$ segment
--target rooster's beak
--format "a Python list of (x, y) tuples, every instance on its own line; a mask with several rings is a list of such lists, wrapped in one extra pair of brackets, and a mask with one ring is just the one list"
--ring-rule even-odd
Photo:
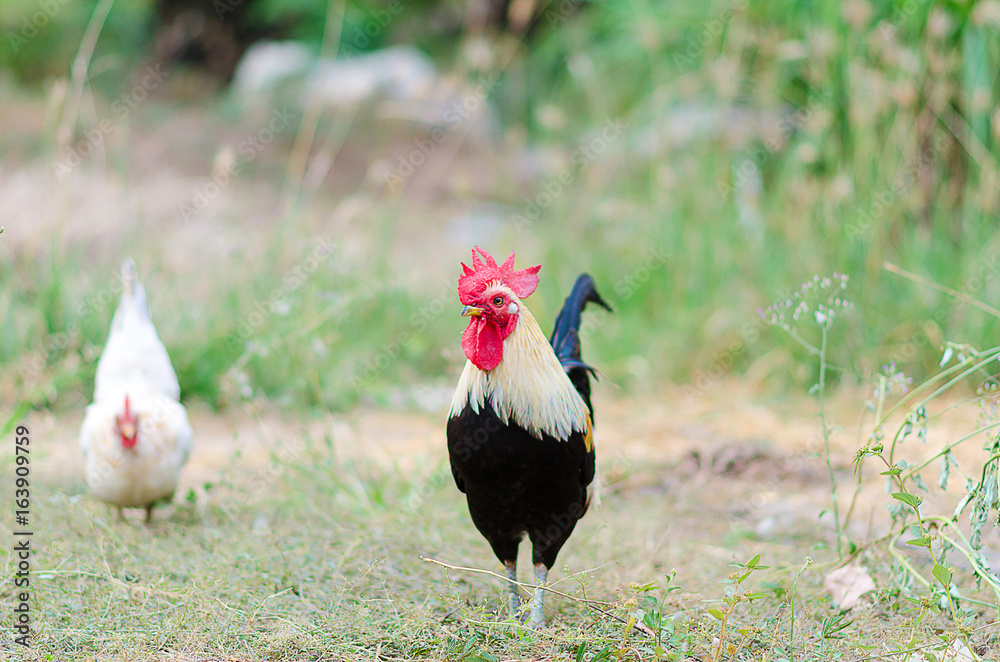
[(484, 309), (469, 305), (467, 305), (462, 308), (461, 316), (480, 316)]

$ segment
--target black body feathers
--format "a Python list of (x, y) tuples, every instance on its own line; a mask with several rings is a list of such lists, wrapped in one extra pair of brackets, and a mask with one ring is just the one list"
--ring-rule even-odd
[(583, 398), (593, 418), (593, 409), (590, 399), (590, 386), (588, 372), (596, 375), (594, 369), (582, 361), (579, 334), (582, 313), (588, 303), (596, 303), (611, 313), (612, 309), (599, 295), (592, 277), (585, 273), (578, 277), (559, 314), (556, 319), (550, 343), (574, 386)]

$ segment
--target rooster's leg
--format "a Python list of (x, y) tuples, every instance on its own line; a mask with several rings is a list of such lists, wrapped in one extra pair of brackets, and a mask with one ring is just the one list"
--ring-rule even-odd
[(542, 563), (535, 563), (535, 581), (537, 587), (535, 591), (534, 599), (531, 606), (530, 621), (531, 626), (535, 628), (540, 628), (544, 626), (545, 613), (544, 610), (544, 592), (543, 585), (547, 582), (548, 568)]
[(153, 505), (149, 505), (146, 509), (146, 515), (145, 522), (147, 525), (151, 523), (153, 518)]
[(519, 590), (517, 583), (516, 560), (505, 561), (506, 576), (509, 581), (508, 585), (509, 595), (509, 603), (511, 614), (515, 618), (519, 616), (520, 606), (521, 606)]
[(119, 521), (123, 522), (127, 522), (126, 517), (125, 519), (123, 508), (121, 507), (117, 507), (118, 517), (119, 515)]

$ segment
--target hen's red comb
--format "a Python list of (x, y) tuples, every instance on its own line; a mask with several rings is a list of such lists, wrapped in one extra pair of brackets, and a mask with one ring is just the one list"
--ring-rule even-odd
[[(472, 268), (462, 263), (464, 274), (459, 278), (458, 289), (460, 301), (464, 304), (471, 305), (488, 283), (498, 280), (511, 289), (518, 298), (525, 299), (534, 292), (539, 282), (538, 272), (542, 265), (530, 267), (517, 271), (513, 271), (514, 252), (500, 265), (485, 251), (477, 246), (472, 251)], [(481, 260), (477, 251), (485, 261)]]

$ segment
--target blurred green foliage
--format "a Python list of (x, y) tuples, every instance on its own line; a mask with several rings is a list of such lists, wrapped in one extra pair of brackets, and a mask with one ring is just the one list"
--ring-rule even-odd
[[(967, 3), (880, 1), (633, 3), (556, 1), (543, 6), (529, 37), (487, 34), (509, 58), (462, 58), (477, 35), (449, 31), (433, 19), (447, 3), (406, 4), (408, 10), (368, 47), (412, 38), (437, 56), (440, 68), (473, 77), (499, 71), (501, 84), (492, 96), (504, 133), (529, 145), (573, 149), (592, 144), (609, 121), (619, 120), (627, 127), (618, 144), (587, 164), (536, 220), (519, 230), (515, 219), (543, 190), (498, 181), (493, 188), (505, 220), (504, 245), (530, 246), (554, 285), (541, 288), (532, 305), (551, 319), (576, 272), (589, 270), (617, 311), (586, 340), (585, 355), (625, 387), (644, 387), (668, 379), (705, 383), (743, 369), (775, 346), (761, 335), (756, 312), (818, 274), (847, 273), (857, 314), (831, 345), (845, 350), (831, 359), (838, 373), (862, 378), (892, 359), (916, 376), (936, 362), (944, 339), (994, 346), (1000, 321), (882, 269), (887, 260), (986, 303), (1000, 301), (1000, 238), (996, 231), (1000, 199), (1000, 4), (995, 0)], [(408, 330), (423, 295), (401, 279), (365, 295), (350, 295), (342, 312), (331, 313), (320, 292), (358, 292), (374, 272), (310, 282), (317, 295), (301, 299), (310, 316), (343, 315), (349, 326), (321, 337), (326, 355), (286, 317), (270, 316), (249, 355), (225, 340), (285, 267), (257, 271), (252, 283), (224, 280), (215, 293), (219, 304), (188, 323), (174, 349), (185, 392), (219, 403), (226, 401), (220, 379), (237, 365), (260, 392), (305, 403), (348, 405), (359, 397), (350, 382), (387, 341)], [(10, 308), (43, 304), (44, 311), (0, 320), (0, 365), (15, 362), (23, 346), (73, 320), (57, 269), (21, 283)], [(30, 79), (44, 73), (64, 76), (93, 0), (77, 0), (53, 18), (66, 26), (45, 33), (13, 56), (6, 38), (0, 46), (0, 60)], [(389, 386), (439, 376), (449, 365), (441, 353), (457, 346), (452, 320), (437, 319), (407, 341), (373, 383)], [(150, 3), (123, 0), (115, 5), (98, 50), (128, 60), (148, 44)], [(326, 3), (304, 0), (261, 0), (259, 21), (309, 15), (299, 28), (303, 37), (318, 46)], [(47, 359), (68, 380), (89, 378), (70, 348)], [(770, 356), (766, 372), (806, 385), (812, 378), (794, 372), (799, 361)], [(9, 31), (36, 4), (19, 0), (0, 9), (0, 21)], [(377, 3), (349, 5), (348, 24), (363, 25)], [(666, 256), (645, 280), (637, 279), (651, 248)], [(280, 338), (282, 362), (258, 352), (268, 338)], [(393, 206), (380, 200), (376, 227), (389, 227)], [(103, 338), (105, 320), (92, 319), (86, 337)], [(27, 274), (42, 267), (16, 263)], [(53, 248), (53, 265), (65, 257)]]
[[(72, 61), (76, 54), (88, 22), (98, 4), (98, 0), (5, 0), (0, 7), (0, 67), (12, 72), (24, 81), (35, 82), (67, 75)], [(116, 60), (127, 59), (140, 52), (148, 43), (150, 28), (150, 16), (153, 0), (117, 0), (105, 24), (96, 54), (109, 54)]]
[[(198, 8), (206, 17), (219, 19), (222, 24), (237, 24), (238, 39), (252, 40), (255, 35), (269, 35), (303, 41), (318, 50), (323, 37), (328, 0), (167, 0), (120, 0), (116, 0), (101, 31), (95, 58), (106, 60), (100, 70), (113, 69), (124, 72), (141, 57), (151, 57), (160, 20), (190, 6)], [(5, 0), (0, 6), (0, 68), (6, 69), (25, 82), (36, 82), (67, 75), (89, 20), (98, 6), (100, 0)], [(354, 50), (369, 50), (385, 44), (394, 30), (407, 29), (407, 25), (425, 27), (427, 13), (434, 7), (449, 4), (422, 0), (395, 0), (394, 4), (374, 0), (348, 0), (345, 4), (343, 33), (346, 38), (359, 33), (390, 4), (418, 11), (407, 11), (407, 20), (373, 30), (364, 39), (352, 39)], [(431, 43), (435, 35), (424, 35)]]

